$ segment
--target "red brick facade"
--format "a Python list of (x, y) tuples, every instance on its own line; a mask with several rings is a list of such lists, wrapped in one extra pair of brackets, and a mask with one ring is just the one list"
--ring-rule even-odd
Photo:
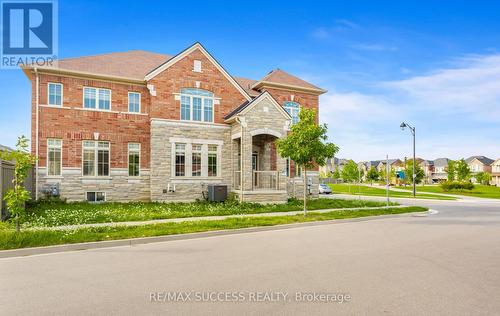
[[(63, 143), (62, 159), (63, 168), (82, 168), (82, 140), (94, 140), (94, 134), (99, 132), (99, 140), (111, 142), (110, 168), (127, 168), (128, 152), (127, 143), (132, 142), (141, 144), (141, 168), (149, 169), (150, 163), (150, 124), (152, 118), (180, 120), (180, 101), (175, 99), (175, 93), (179, 93), (182, 88), (199, 88), (213, 92), (216, 98), (220, 98), (220, 104), (214, 104), (214, 123), (223, 124), (226, 115), (247, 100), (245, 95), (230, 81), (223, 74), (200, 50), (195, 50), (147, 82), (142, 83), (127, 83), (112, 79), (107, 80), (86, 78), (82, 75), (49, 74), (39, 70), (39, 130), (38, 134), (39, 150), (38, 154), (40, 167), (46, 167), (47, 138), (61, 138)], [(111, 90), (111, 111), (88, 110), (83, 107), (83, 87), (107, 88)], [(291, 100), (291, 95), (294, 95), (294, 101), (305, 107), (318, 110), (318, 95), (265, 87), (280, 104)], [(48, 82), (63, 83), (63, 108), (47, 106)], [(31, 71), (32, 91), (32, 150), (35, 154), (36, 108), (36, 83), (34, 71)], [(141, 92), (141, 114), (128, 114), (128, 92)], [(193, 72), (193, 60), (200, 60), (202, 64), (202, 72)], [(156, 97), (151, 96), (146, 84), (154, 85), (157, 95)]]

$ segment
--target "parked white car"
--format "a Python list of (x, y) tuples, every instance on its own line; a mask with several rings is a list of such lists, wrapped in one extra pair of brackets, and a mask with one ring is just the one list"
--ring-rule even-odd
[(332, 194), (332, 190), (331, 189), (328, 185), (324, 184), (319, 184), (319, 194)]

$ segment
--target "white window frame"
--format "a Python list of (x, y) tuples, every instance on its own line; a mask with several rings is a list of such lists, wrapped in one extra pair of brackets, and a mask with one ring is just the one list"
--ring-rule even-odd
[[(46, 165), (47, 171), (47, 176), (49, 177), (53, 177), (62, 176), (62, 168), (63, 150), (62, 152), (63, 147), (63, 143), (62, 139), (54, 138), (48, 138), (47, 141), (47, 154), (46, 159), (47, 167)], [(60, 173), (58, 174), (49, 174), (50, 169), (49, 158), (49, 152), (51, 148), (55, 148), (60, 150), (60, 167), (59, 169)], [(56, 140), (60, 142), (60, 145), (56, 146), (52, 145), (49, 145), (49, 141), (51, 140)]]
[[(112, 109), (112, 91), (111, 89), (103, 88), (92, 87), (88, 86), (84, 86), (83, 88), (82, 99), (82, 107), (87, 110), (99, 111), (110, 112)], [(96, 90), (96, 106), (95, 108), (91, 108), (85, 107), (85, 90), (87, 89), (92, 89)], [(99, 106), (99, 102), (100, 90), (105, 90), (109, 91), (109, 97), (110, 95), (109, 104), (109, 109), (100, 109)]]
[[(82, 154), (81, 158), (82, 162), (82, 177), (89, 178), (106, 178), (110, 177), (111, 173), (111, 143), (108, 141), (85, 140), (84, 140), (82, 142)], [(108, 145), (107, 150), (108, 148), (108, 175), (98, 175), (98, 164), (99, 160), (98, 155), (99, 148), (99, 143), (107, 143)], [(94, 144), (93, 148), (94, 150), (94, 175), (84, 175), (84, 153), (85, 149), (92, 149), (92, 147), (88, 146), (84, 146), (85, 142), (93, 142)], [(105, 147), (101, 147), (101, 149), (103, 148)]]
[[(221, 168), (222, 164), (222, 150), (223, 142), (216, 140), (187, 139), (184, 138), (171, 138), (170, 142), (171, 144), (171, 178), (184, 179), (220, 179), (222, 170)], [(201, 154), (201, 176), (192, 176), (192, 145), (202, 145)], [(185, 144), (184, 155), (185, 153), (185, 171), (184, 176), (176, 176), (176, 144)], [(208, 176), (208, 153), (209, 155), (208, 146), (210, 145), (217, 146), (216, 156), (217, 154), (217, 176)]]
[[(301, 107), (301, 106), (298, 102), (292, 101), (286, 101), (283, 107), (285, 110), (291, 117), (292, 118), (291, 123), (292, 125), (298, 123), (299, 119), (299, 115)], [(293, 103), (297, 105), (297, 107), (295, 107), (287, 106), (288, 103)], [(296, 112), (297, 121), (295, 123), (294, 120), (294, 114), (295, 110)], [(290, 111), (290, 112), (286, 110), (289, 109)]]
[[(131, 142), (127, 144), (128, 151), (127, 152), (127, 160), (128, 162), (127, 167), (127, 171), (128, 177), (135, 178), (136, 178), (140, 177), (141, 173), (141, 145), (142, 144), (138, 143)], [(138, 167), (138, 172), (137, 176), (133, 175), (130, 175), (130, 154), (131, 152), (138, 153), (139, 158)], [(132, 149), (131, 151), (130, 145), (138, 145), (138, 149)]]
[[(187, 165), (188, 155), (189, 155), (190, 155), (191, 150), (189, 150), (189, 154), (187, 148), (187, 144), (182, 142), (176, 142), (178, 143), (173, 143), (173, 160), (172, 158), (173, 166), (173, 174), (172, 174), (174, 177), (183, 178), (187, 176), (188, 172), (191, 174), (191, 170), (188, 169), (188, 163)], [(177, 153), (183, 153), (184, 155), (184, 175), (177, 175), (177, 166), (176, 162)], [(177, 145), (182, 145), (180, 144), (184, 145), (184, 149), (183, 150), (179, 150), (177, 149)], [(188, 159), (191, 160), (191, 158)]]
[[(63, 94), (64, 96), (63, 87), (64, 87), (62, 83), (50, 82), (48, 82), (47, 85), (47, 105), (55, 107), (63, 107)], [(61, 104), (59, 105), (50, 103), (50, 85), (57, 85), (61, 87)]]
[[(191, 122), (198, 122), (213, 123), (215, 119), (215, 100), (216, 98), (214, 96), (210, 97), (192, 94), (179, 93), (180, 107), (179, 117), (180, 121)], [(200, 98), (201, 100), (201, 120), (194, 120), (193, 117), (193, 98)], [(190, 101), (189, 103), (190, 105), (190, 116), (189, 120), (185, 119), (182, 118), (182, 97), (188, 97)], [(211, 121), (206, 121), (205, 118), (205, 100), (211, 100), (212, 104), (212, 116)], [(203, 91), (208, 91), (208, 92), (212, 93), (211, 91), (205, 90)], [(198, 89), (196, 88), (191, 88), (194, 89)], [(202, 90), (204, 89), (200, 89), (198, 90)]]
[(194, 60), (193, 63), (193, 71), (196, 72), (200, 72), (201, 74), (202, 70), (202, 64), (201, 60)]
[[(141, 93), (132, 91), (128, 92), (128, 110), (127, 108), (128, 113), (141, 113)], [(130, 96), (131, 94), (135, 94), (139, 96), (139, 104), (138, 102), (139, 108), (137, 112), (130, 111)]]
[[(203, 144), (191, 144), (191, 176), (197, 178), (202, 176), (203, 172)], [(200, 154), (200, 174), (198, 175), (193, 175), (193, 154), (196, 154), (194, 153)], [(198, 150), (194, 150), (193, 147), (194, 146), (200, 146), (200, 149)]]
[[(107, 201), (107, 195), (105, 191), (85, 191), (85, 201), (91, 203), (103, 203)], [(95, 195), (95, 201), (88, 201), (87, 194), (89, 193), (94, 193)], [(98, 193), (102, 193), (104, 196), (104, 201), (97, 201), (97, 195)]]

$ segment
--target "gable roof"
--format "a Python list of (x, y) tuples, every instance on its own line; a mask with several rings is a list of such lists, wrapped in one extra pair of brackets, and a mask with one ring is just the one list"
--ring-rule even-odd
[(245, 96), (249, 100), (253, 97), (259, 96), (264, 87), (284, 88), (292, 90), (297, 90), (317, 94), (321, 94), (327, 91), (316, 86), (286, 72), (280, 69), (275, 69), (270, 72), (260, 80), (251, 79), (240, 77), (232, 77), (218, 62), (201, 44), (197, 42), (180, 53), (174, 56), (170, 55), (141, 50), (133, 50), (122, 52), (107, 53), (95, 55), (79, 57), (60, 59), (52, 66), (46, 66), (38, 67), (34, 65), (28, 65), (21, 67), (28, 76), (28, 70), (35, 68), (53, 73), (63, 73), (75, 75), (89, 76), (106, 79), (106, 78), (143, 83), (156, 74), (167, 68), (195, 49), (200, 49), (228, 78)]
[(300, 90), (304, 90), (321, 94), (326, 92), (326, 90), (320, 88), (303, 80), (284, 71), (278, 68), (268, 73), (266, 76), (252, 85), (252, 89), (257, 90), (267, 86), (279, 88), (280, 87), (294, 88)]
[(230, 113), (223, 118), (227, 121), (234, 117), (238, 114), (248, 112), (251, 107), (259, 102), (264, 98), (268, 98), (271, 102), (278, 110), (281, 113), (288, 119), (292, 119), (289, 113), (276, 101), (268, 91), (264, 91), (257, 97), (250, 101), (245, 102), (235, 109)]
[(494, 161), (494, 160), (484, 156), (471, 156), (465, 160), (467, 164), (468, 164), (474, 160), (475, 159), (476, 159), (482, 163), (482, 164), (487, 165), (491, 165)]
[(434, 166), (439, 167), (444, 167), (448, 166), (448, 162), (450, 160), (447, 158), (438, 158), (434, 160)]
[(0, 144), (0, 152), (3, 151), (9, 152), (14, 150), (11, 148)]

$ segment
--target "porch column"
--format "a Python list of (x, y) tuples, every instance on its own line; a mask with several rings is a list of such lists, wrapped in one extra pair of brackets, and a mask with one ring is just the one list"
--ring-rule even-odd
[(241, 139), (241, 143), (242, 147), (241, 149), (242, 171), (242, 185), (243, 191), (248, 191), (252, 190), (253, 173), (252, 168), (252, 147), (253, 149), (252, 137), (248, 131), (247, 128), (243, 127), (242, 132)]
[(276, 170), (278, 171), (279, 175), (279, 189), (282, 190), (286, 190), (287, 181), (286, 172), (286, 159), (281, 157), (277, 152), (276, 157)]

